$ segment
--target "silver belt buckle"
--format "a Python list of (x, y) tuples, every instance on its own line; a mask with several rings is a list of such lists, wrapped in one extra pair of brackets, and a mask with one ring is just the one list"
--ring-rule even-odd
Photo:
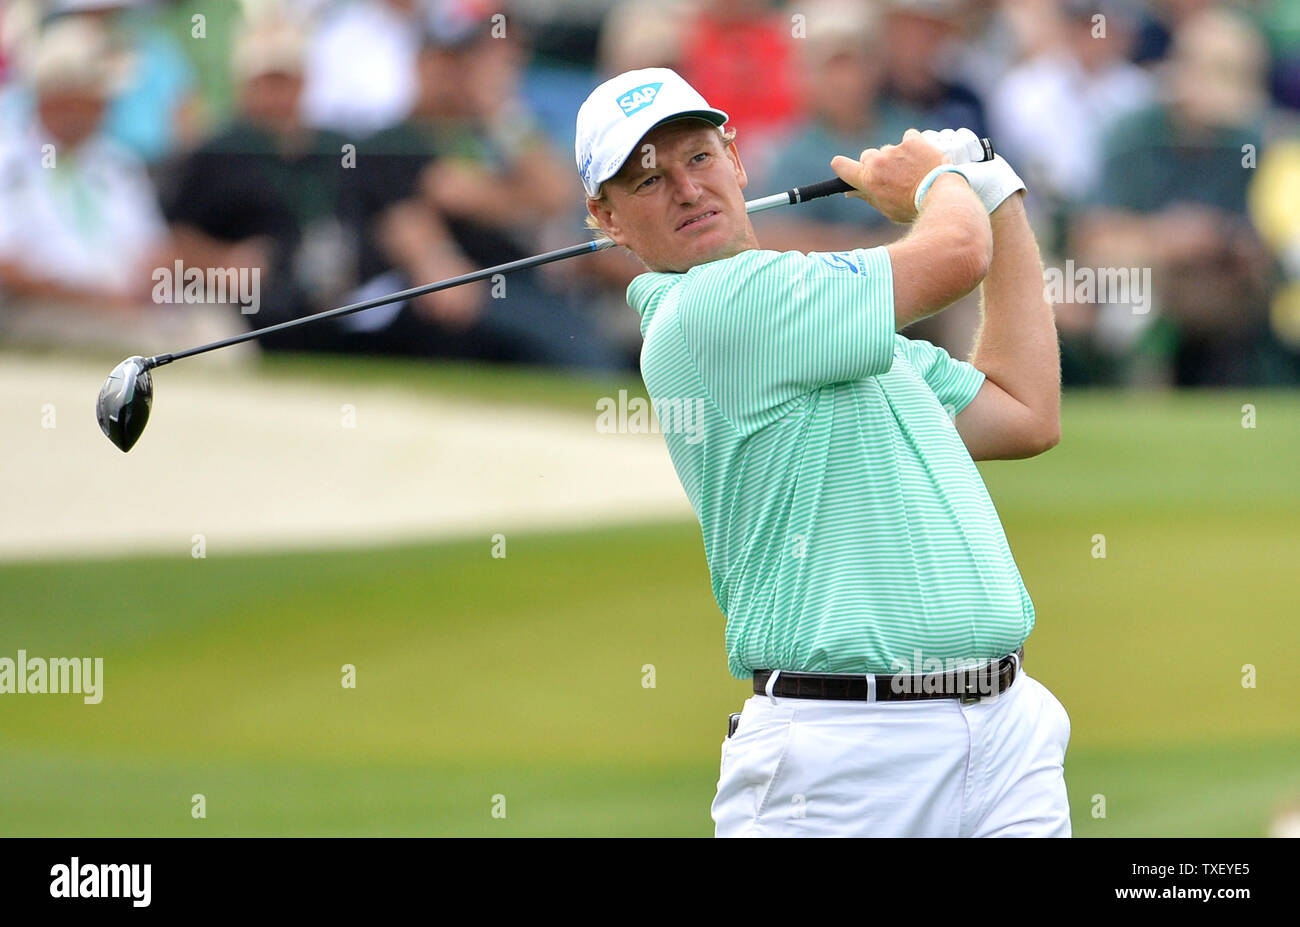
[[(979, 702), (984, 695), (978, 691), (981, 679), (982, 668), (972, 673), (965, 674), (965, 693), (958, 698), (962, 705), (966, 705)], [(998, 678), (996, 668), (994, 674), (995, 680)]]

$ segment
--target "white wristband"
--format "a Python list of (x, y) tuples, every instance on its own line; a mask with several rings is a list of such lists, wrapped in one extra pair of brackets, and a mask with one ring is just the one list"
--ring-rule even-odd
[(914, 198), (914, 206), (919, 214), (924, 196), (937, 178), (942, 174), (948, 172), (954, 172), (962, 175), (966, 179), (959, 167), (953, 164), (940, 164), (931, 170), (922, 180), (918, 186)]

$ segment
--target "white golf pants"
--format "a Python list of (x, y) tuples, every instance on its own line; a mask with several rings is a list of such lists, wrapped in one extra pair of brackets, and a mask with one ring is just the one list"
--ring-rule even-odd
[(716, 836), (814, 836), (1069, 837), (1072, 831), (1062, 765), (1070, 734), (1070, 717), (1051, 691), (1021, 670), (1008, 690), (967, 705), (956, 699), (876, 702), (785, 698), (756, 695), (745, 701), (737, 731), (723, 742), (718, 789), (712, 808)]

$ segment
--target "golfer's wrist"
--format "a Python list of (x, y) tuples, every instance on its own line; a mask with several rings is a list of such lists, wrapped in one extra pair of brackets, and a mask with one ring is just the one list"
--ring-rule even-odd
[(919, 215), (926, 195), (937, 182), (947, 174), (955, 174), (969, 185), (969, 180), (955, 164), (940, 164), (927, 173), (918, 185), (914, 197), (914, 205)]

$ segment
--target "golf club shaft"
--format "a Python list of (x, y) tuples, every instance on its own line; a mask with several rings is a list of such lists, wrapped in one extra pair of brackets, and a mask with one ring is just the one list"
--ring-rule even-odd
[(179, 352), (146, 358), (146, 369), (162, 366), (173, 361), (241, 343), (273, 333), (323, 320), (418, 297), (422, 295), (490, 278), (495, 275), (538, 266), (579, 255), (607, 249), (615, 245), (611, 239), (598, 238), (591, 241), (498, 265), (444, 280), (399, 291), (394, 293), (287, 321)]
[[(488, 279), (496, 275), (535, 267), (576, 256), (608, 249), (614, 246), (613, 240), (603, 237), (590, 241), (476, 271), (441, 281), (419, 286), (280, 323), (175, 353), (153, 356), (145, 360), (145, 370), (165, 365), (177, 360), (241, 343), (284, 330), (413, 298), (461, 285)], [(754, 213), (785, 205), (791, 205), (852, 190), (850, 185), (837, 176), (823, 181), (792, 188), (785, 192), (746, 202), (747, 213)], [(991, 152), (991, 146), (985, 141), (986, 152)]]

